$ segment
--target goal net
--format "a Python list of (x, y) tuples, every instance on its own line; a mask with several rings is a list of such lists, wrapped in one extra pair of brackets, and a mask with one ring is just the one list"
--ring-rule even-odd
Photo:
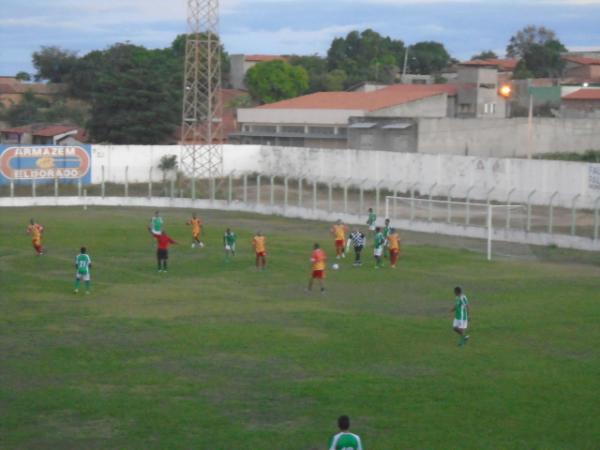
[(456, 247), (484, 253), (489, 261), (494, 257), (533, 257), (530, 246), (524, 243), (527, 220), (527, 212), (525, 206), (518, 204), (489, 204), (484, 202), (439, 200), (429, 198), (388, 196), (385, 201), (385, 214), (395, 228), (434, 235), (436, 239), (431, 239), (430, 243), (435, 245)]

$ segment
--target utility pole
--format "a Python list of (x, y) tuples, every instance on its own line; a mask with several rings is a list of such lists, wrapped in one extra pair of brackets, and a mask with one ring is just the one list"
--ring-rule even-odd
[(186, 44), (184, 72), (181, 142), (183, 146), (182, 167), (185, 173), (192, 178), (221, 176), (223, 169), (222, 143), (223, 139), (221, 80), (221, 45), (218, 32), (219, 16), (219, 0), (187, 0), (187, 13), (188, 33), (186, 37)]
[(529, 95), (529, 99), (528, 122), (528, 146), (527, 153), (528, 159), (532, 159), (533, 147), (533, 96), (530, 90)]

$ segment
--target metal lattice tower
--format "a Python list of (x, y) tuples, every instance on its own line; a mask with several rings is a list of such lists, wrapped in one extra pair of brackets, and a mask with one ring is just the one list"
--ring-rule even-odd
[(219, 0), (188, 0), (188, 34), (186, 38), (186, 46), (184, 72), (182, 124), (181, 138), (183, 147), (182, 168), (188, 176), (193, 178), (202, 177), (215, 177), (221, 175), (223, 163), (222, 148), (223, 137), (221, 83), (221, 54), (218, 30), (219, 18)]

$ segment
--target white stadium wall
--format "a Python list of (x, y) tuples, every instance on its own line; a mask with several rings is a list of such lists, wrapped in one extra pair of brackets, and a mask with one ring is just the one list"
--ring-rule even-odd
[[(504, 202), (510, 201), (525, 203), (530, 195), (533, 204), (548, 204), (549, 199), (554, 195), (554, 205), (570, 207), (575, 199), (578, 207), (591, 207), (600, 196), (600, 164), (559, 161), (489, 158), (468, 156), (400, 153), (372, 151), (318, 149), (240, 145), (229, 145), (224, 147), (224, 173), (258, 173), (265, 175), (300, 177), (334, 182), (341, 185), (351, 179), (353, 184), (361, 183), (367, 188), (379, 187), (404, 193), (410, 188), (427, 195), (433, 187), (433, 195), (446, 196), (450, 190), (452, 198), (466, 198), (470, 192), (470, 199)], [(157, 167), (162, 156), (174, 154), (181, 160), (182, 147), (178, 146), (116, 146), (94, 145), (92, 157), (92, 183), (100, 183), (103, 175), (106, 182), (123, 183), (126, 178), (130, 182), (147, 182), (151, 171), (153, 181), (161, 180), (162, 174)]]

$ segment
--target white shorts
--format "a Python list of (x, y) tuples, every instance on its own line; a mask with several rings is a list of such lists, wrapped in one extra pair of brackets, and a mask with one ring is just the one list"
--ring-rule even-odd
[(463, 330), (468, 328), (468, 320), (462, 320), (454, 319), (453, 324), (453, 328), (463, 329)]
[(81, 274), (77, 272), (76, 275), (76, 279), (86, 281), (90, 281), (90, 274), (89, 272), (85, 274)]
[(225, 245), (225, 250), (228, 251), (235, 251), (235, 244), (231, 244), (233, 245)]
[(379, 247), (381, 248), (375, 248), (374, 251), (374, 256), (378, 257), (381, 256), (382, 256), (383, 252), (383, 248)]
[(370, 225), (369, 226), (369, 230), (371, 231), (375, 231), (376, 229), (376, 225), (374, 224)]
[(159, 231), (151, 230), (151, 233), (155, 236), (160, 236), (162, 233), (162, 231)]

